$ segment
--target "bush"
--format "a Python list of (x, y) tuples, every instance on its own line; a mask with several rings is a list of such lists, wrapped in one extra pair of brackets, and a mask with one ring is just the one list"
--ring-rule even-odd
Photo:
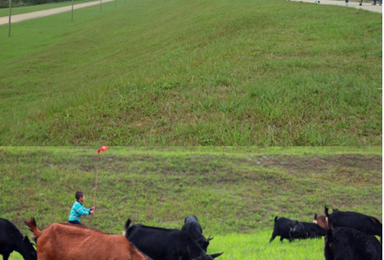
[[(14, 1), (12, 0), (12, 8), (21, 7), (19, 6), (24, 5), (22, 2), (17, 0), (18, 1)], [(5, 8), (9, 8), (9, 2), (7, 1), (0, 1), (0, 9)]]

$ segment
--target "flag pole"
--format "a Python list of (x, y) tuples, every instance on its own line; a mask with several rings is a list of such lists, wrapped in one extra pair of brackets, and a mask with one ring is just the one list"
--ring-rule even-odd
[[(93, 207), (95, 207), (96, 201), (97, 184), (98, 180), (98, 173), (99, 163), (100, 157), (98, 153), (97, 162), (96, 177), (95, 184), (94, 199), (93, 203)], [(92, 214), (91, 219), (91, 224), (93, 219), (94, 214)]]
[(73, 17), (74, 5), (74, 0), (72, 0), (72, 10), (71, 21), (73, 21)]
[(8, 33), (8, 37), (10, 37), (11, 33), (11, 14), (12, 0), (9, 0), (9, 24)]
[[(98, 173), (100, 157), (100, 153), (101, 151), (105, 151), (109, 149), (108, 148), (107, 146), (102, 146), (101, 148), (97, 150), (98, 155), (97, 160), (96, 177), (95, 184), (94, 199), (93, 203), (93, 207), (95, 207), (96, 203), (97, 184), (98, 182)], [(91, 217), (91, 223), (92, 223), (94, 212)]]

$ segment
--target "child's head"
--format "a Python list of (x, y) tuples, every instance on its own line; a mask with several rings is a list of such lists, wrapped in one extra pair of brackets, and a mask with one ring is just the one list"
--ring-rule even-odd
[(75, 197), (78, 202), (83, 202), (85, 200), (85, 196), (83, 192), (79, 191), (78, 191), (75, 193)]

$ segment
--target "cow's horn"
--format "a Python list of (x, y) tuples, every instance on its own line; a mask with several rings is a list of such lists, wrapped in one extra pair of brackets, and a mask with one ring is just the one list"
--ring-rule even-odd
[(220, 256), (224, 253), (222, 252), (223, 253), (211, 254), (208, 256), (212, 256), (210, 257), (215, 258)]
[(209, 237), (208, 236), (207, 241), (209, 241), (213, 239), (213, 236), (212, 239), (210, 234)]

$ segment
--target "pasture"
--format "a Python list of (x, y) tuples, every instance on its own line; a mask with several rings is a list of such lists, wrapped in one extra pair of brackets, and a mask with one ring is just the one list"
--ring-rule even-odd
[[(169, 148), (111, 147), (101, 154), (95, 216), (91, 224), (89, 217), (82, 220), (85, 225), (107, 232), (121, 233), (128, 216), (136, 223), (180, 229), (186, 216), (193, 214), (197, 215), (202, 226), (204, 234), (214, 236), (207, 251), (211, 253), (225, 251), (219, 259), (225, 260), (232, 259), (323, 259), (323, 240), (305, 240), (280, 243), (278, 237), (269, 245), (273, 227), (273, 218), (277, 216), (311, 222), (315, 213), (323, 214), (325, 204), (335, 208), (360, 212), (382, 219), (382, 160), (381, 147), (305, 147), (268, 147), (264, 148), (250, 147), (203, 147)], [(1, 217), (11, 220), (25, 234), (31, 235), (22, 221), (30, 217), (35, 217), (39, 227), (43, 228), (54, 222), (65, 222), (74, 201), (74, 192), (81, 189), (86, 195), (85, 206), (90, 208), (93, 198), (97, 153), (95, 147), (0, 147), (0, 160), (1, 198), (0, 207)], [(16, 253), (10, 259), (19, 259)]]
[(0, 27), (0, 62), (0, 95), (2, 102), (0, 109), (0, 145), (91, 145), (103, 142), (115, 145), (305, 145), (381, 145), (382, 131), (381, 98), (382, 74), (382, 14), (333, 6), (324, 6), (280, 0), (237, 1), (223, 0), (199, 0), (191, 1), (169, 0), (136, 0), (132, 1), (105, 4), (101, 14), (98, 6), (77, 10), (74, 16), (74, 22), (70, 22), (70, 12), (12, 25), (12, 37), (7, 37), (7, 26)]

